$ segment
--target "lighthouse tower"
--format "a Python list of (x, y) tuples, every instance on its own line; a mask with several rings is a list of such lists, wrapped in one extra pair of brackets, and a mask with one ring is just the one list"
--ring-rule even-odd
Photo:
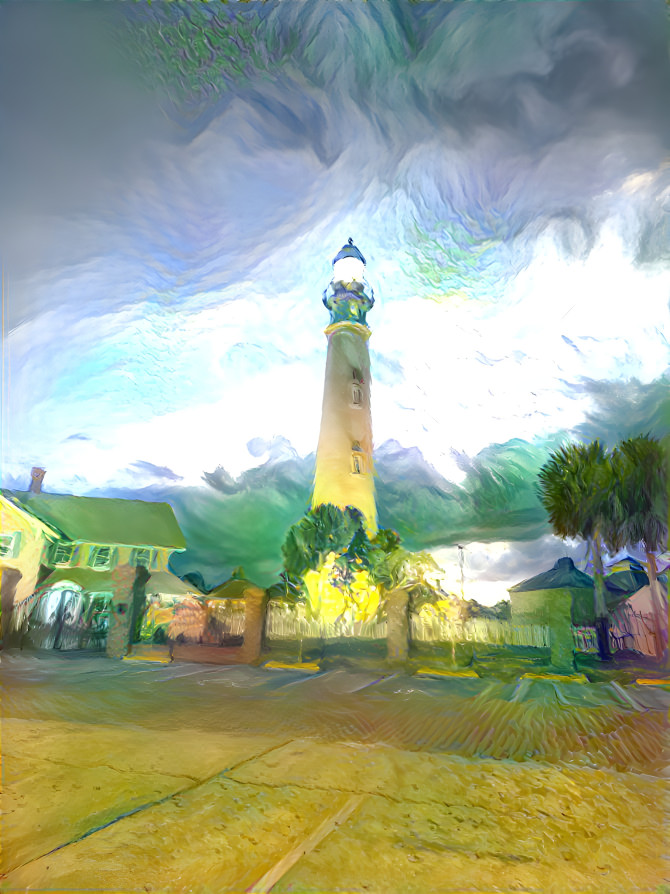
[(370, 366), (368, 342), (371, 333), (366, 322), (366, 313), (374, 304), (373, 293), (364, 278), (366, 260), (350, 238), (333, 260), (333, 279), (324, 293), (323, 302), (330, 312), (330, 323), (325, 330), (328, 342), (321, 425), (317, 453), (312, 508), (328, 503), (344, 508), (350, 505), (360, 510), (364, 517), (367, 532), (371, 535), (376, 531), (376, 513), (373, 476), (371, 407), (370, 402)]

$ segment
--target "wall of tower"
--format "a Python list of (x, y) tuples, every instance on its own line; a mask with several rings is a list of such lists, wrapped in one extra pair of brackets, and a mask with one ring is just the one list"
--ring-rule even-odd
[(367, 340), (371, 331), (364, 325), (347, 322), (340, 322), (327, 327), (328, 345), (322, 414), (312, 506), (331, 503), (340, 507), (353, 506), (363, 512), (369, 534), (376, 532), (376, 512), (374, 490), (373, 451), (370, 394), (370, 364)]

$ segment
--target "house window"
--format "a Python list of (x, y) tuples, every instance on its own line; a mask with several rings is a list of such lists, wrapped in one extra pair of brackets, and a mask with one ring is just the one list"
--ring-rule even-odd
[(132, 559), (132, 563), (136, 568), (141, 566), (149, 569), (153, 567), (155, 560), (155, 550), (147, 548), (137, 548), (133, 550)]
[(6, 534), (0, 535), (0, 557), (5, 558), (15, 557), (19, 554), (20, 548), (20, 543), (21, 535), (19, 531), (12, 534)]
[(112, 559), (112, 548), (107, 546), (99, 546), (95, 547), (92, 547), (89, 554), (89, 567), (96, 569), (106, 569), (110, 568)]
[(51, 553), (51, 563), (54, 565), (59, 565), (66, 566), (71, 563), (75, 549), (75, 544), (65, 541), (58, 541), (53, 545)]

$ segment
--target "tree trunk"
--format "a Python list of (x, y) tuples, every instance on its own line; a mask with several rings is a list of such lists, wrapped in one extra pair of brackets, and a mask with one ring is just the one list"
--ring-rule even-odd
[(663, 662), (667, 662), (667, 651), (668, 647), (667, 638), (667, 617), (663, 620), (666, 612), (663, 606), (663, 601), (657, 576), (656, 557), (645, 547), (646, 559), (655, 629), (656, 657)]
[(409, 595), (405, 589), (397, 589), (390, 592), (386, 599), (387, 633), (387, 653), (388, 661), (394, 664), (403, 664), (407, 661), (409, 648), (409, 619), (408, 615)]
[(604, 570), (602, 562), (600, 538), (596, 536), (592, 543), (592, 552), (594, 571), (594, 606), (595, 624), (599, 657), (603, 661), (612, 661), (609, 637), (609, 625), (610, 621), (606, 603), (605, 592)]

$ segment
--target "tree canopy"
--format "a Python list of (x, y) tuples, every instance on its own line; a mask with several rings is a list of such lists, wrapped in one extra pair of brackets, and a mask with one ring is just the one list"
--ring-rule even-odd
[(612, 454), (612, 464), (616, 485), (615, 489), (616, 497), (616, 522), (621, 531), (620, 538), (626, 543), (643, 543), (646, 550), (652, 552), (665, 548), (668, 534), (668, 452), (662, 443), (647, 434), (625, 440), (616, 446)]
[(424, 552), (414, 553), (402, 548), (398, 533), (389, 529), (380, 529), (372, 539), (365, 532), (363, 515), (353, 507), (340, 508), (331, 504), (323, 504), (311, 510), (298, 522), (289, 529), (282, 549), (285, 571), (283, 583), (275, 588), (278, 595), (283, 588), (286, 593), (300, 586), (299, 582), (309, 570), (316, 571), (322, 567), (331, 553), (337, 554), (334, 565), (337, 583), (344, 587), (351, 579), (354, 569), (366, 569), (373, 583), (387, 592), (396, 589), (409, 589), (420, 602), (437, 596), (437, 591), (426, 580), (426, 575), (439, 569), (431, 555)]
[(561, 537), (578, 537), (591, 542), (598, 536), (609, 546), (618, 547), (619, 536), (613, 504), (614, 473), (610, 456), (599, 441), (595, 440), (588, 444), (567, 444), (552, 453), (549, 460), (539, 471), (539, 493), (540, 499), (548, 514), (550, 522), (556, 534)]

